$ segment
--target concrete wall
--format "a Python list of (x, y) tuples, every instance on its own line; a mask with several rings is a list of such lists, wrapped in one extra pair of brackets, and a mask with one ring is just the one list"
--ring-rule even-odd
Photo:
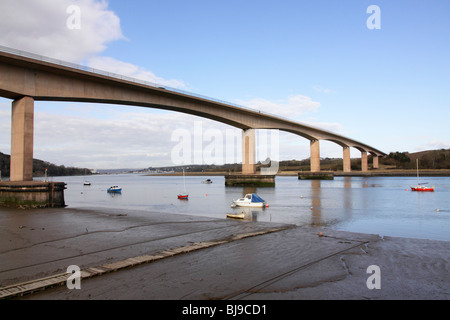
[(27, 183), (21, 182), (13, 183), (15, 182), (0, 182), (0, 205), (3, 206), (13, 207), (32, 208), (63, 207), (65, 206), (64, 193), (65, 183), (57, 182), (31, 182)]

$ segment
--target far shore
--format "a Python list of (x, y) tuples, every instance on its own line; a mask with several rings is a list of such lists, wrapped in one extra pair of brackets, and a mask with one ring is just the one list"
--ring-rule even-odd
[[(416, 170), (397, 170), (393, 169), (387, 170), (383, 170), (370, 170), (366, 172), (358, 171), (355, 170), (351, 172), (335, 171), (331, 171), (323, 170), (320, 172), (327, 173), (332, 172), (336, 176), (364, 176), (368, 177), (373, 176), (386, 176), (391, 177), (414, 176), (418, 175)], [(420, 176), (441, 176), (443, 177), (450, 176), (450, 169), (424, 169), (420, 171)], [(232, 174), (240, 174), (240, 172), (225, 172), (185, 172), (185, 176), (224, 176)], [(278, 176), (298, 176), (299, 172), (306, 173), (310, 171), (281, 171), (276, 174)], [(184, 174), (181, 172), (175, 172), (171, 173), (145, 174), (147, 176), (181, 176)]]

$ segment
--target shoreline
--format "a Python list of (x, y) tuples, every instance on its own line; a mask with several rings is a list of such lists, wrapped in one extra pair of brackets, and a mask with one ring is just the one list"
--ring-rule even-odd
[[(417, 171), (412, 169), (410, 170), (371, 170), (367, 172), (355, 171), (350, 172), (336, 171), (326, 171), (324, 170), (320, 173), (333, 173), (337, 177), (409, 177), (417, 177)], [(420, 171), (420, 176), (425, 177), (450, 177), (450, 169), (441, 169), (437, 170), (433, 169), (425, 169)], [(242, 174), (239, 172), (185, 172), (185, 176), (223, 176), (236, 174), (237, 175)], [(299, 173), (308, 173), (311, 171), (281, 171), (276, 174), (276, 176), (298, 176)], [(184, 174), (181, 172), (176, 172), (172, 173), (144, 174), (144, 176), (181, 176)]]

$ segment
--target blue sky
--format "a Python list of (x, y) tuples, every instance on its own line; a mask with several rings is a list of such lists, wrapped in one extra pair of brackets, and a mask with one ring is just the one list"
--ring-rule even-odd
[[(450, 1), (423, 1), (204, 1), (42, 0), (39, 7), (36, 2), (4, 0), (2, 4), (0, 30), (4, 30), (0, 45), (33, 52), (162, 83), (181, 89), (266, 111), (324, 128), (366, 143), (384, 151), (417, 151), (440, 148), (450, 148), (450, 18)], [(171, 165), (170, 150), (177, 143), (170, 140), (170, 134), (182, 124), (190, 131), (196, 121), (202, 121), (204, 128), (227, 130), (227, 126), (190, 116), (146, 109), (88, 104), (60, 104), (38, 102), (36, 106), (36, 134), (35, 157), (60, 164), (94, 167), (109, 167)], [(136, 127), (133, 121), (158, 119), (155, 126), (164, 118), (176, 120), (173, 125), (167, 124), (157, 141), (138, 141), (137, 136), (148, 135), (148, 127), (133, 135), (129, 130), (115, 140), (124, 142), (115, 149), (106, 139), (98, 134), (102, 125), (116, 124), (120, 127)], [(309, 142), (302, 138), (280, 133), (280, 159), (301, 159), (309, 157)], [(98, 140), (76, 135), (52, 140), (39, 123), (59, 122), (60, 117), (71, 118), (66, 127), (79, 123), (74, 132), (95, 130)], [(81, 38), (53, 22), (67, 19), (67, 14), (54, 8), (65, 8), (70, 4), (81, 5)], [(372, 15), (365, 12), (370, 5), (377, 5), (381, 11), (381, 30), (369, 30), (365, 22)], [(323, 142), (320, 149), (322, 157), (342, 157), (342, 148), (330, 142)], [(8, 120), (0, 122), (0, 152), (9, 152)], [(24, 26), (6, 16), (12, 12), (33, 15), (37, 19)], [(11, 102), (3, 99), (0, 103), (0, 114), (7, 120)], [(76, 153), (66, 152), (67, 147), (72, 148), (79, 146)], [(128, 149), (130, 140), (137, 140), (133, 149)], [(357, 150), (352, 150), (352, 156), (358, 156)], [(28, 30), (34, 30), (33, 38)], [(104, 152), (97, 151), (105, 146)]]

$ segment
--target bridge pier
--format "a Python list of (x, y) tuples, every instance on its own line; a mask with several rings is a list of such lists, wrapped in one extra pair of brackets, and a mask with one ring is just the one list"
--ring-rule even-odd
[(275, 187), (275, 174), (256, 174), (256, 146), (255, 129), (248, 129), (242, 131), (242, 174), (233, 174), (225, 175), (225, 186), (241, 186), (264, 187)]
[(33, 148), (34, 126), (34, 99), (30, 97), (23, 97), (23, 98), (16, 100), (12, 103), (11, 134), (11, 151), (10, 174), (10, 182), (23, 181), (33, 181)]
[(33, 181), (34, 120), (34, 99), (30, 97), (26, 96), (12, 102), (11, 130), (11, 146), (10, 169), (10, 181), (0, 181), (0, 205), (13, 207), (28, 208), (65, 207), (64, 195), (65, 183), (59, 182), (45, 182)]
[(256, 150), (255, 133), (255, 129), (248, 129), (242, 131), (242, 175), (251, 175), (256, 173)]
[(320, 172), (320, 149), (319, 140), (311, 140), (310, 143), (310, 171), (313, 172)]
[(363, 172), (367, 172), (368, 170), (368, 159), (367, 152), (363, 151), (361, 153), (361, 171)]
[(350, 151), (350, 147), (343, 147), (343, 172), (351, 172), (351, 162)]
[(377, 155), (373, 155), (373, 169), (379, 169), (379, 157)]

